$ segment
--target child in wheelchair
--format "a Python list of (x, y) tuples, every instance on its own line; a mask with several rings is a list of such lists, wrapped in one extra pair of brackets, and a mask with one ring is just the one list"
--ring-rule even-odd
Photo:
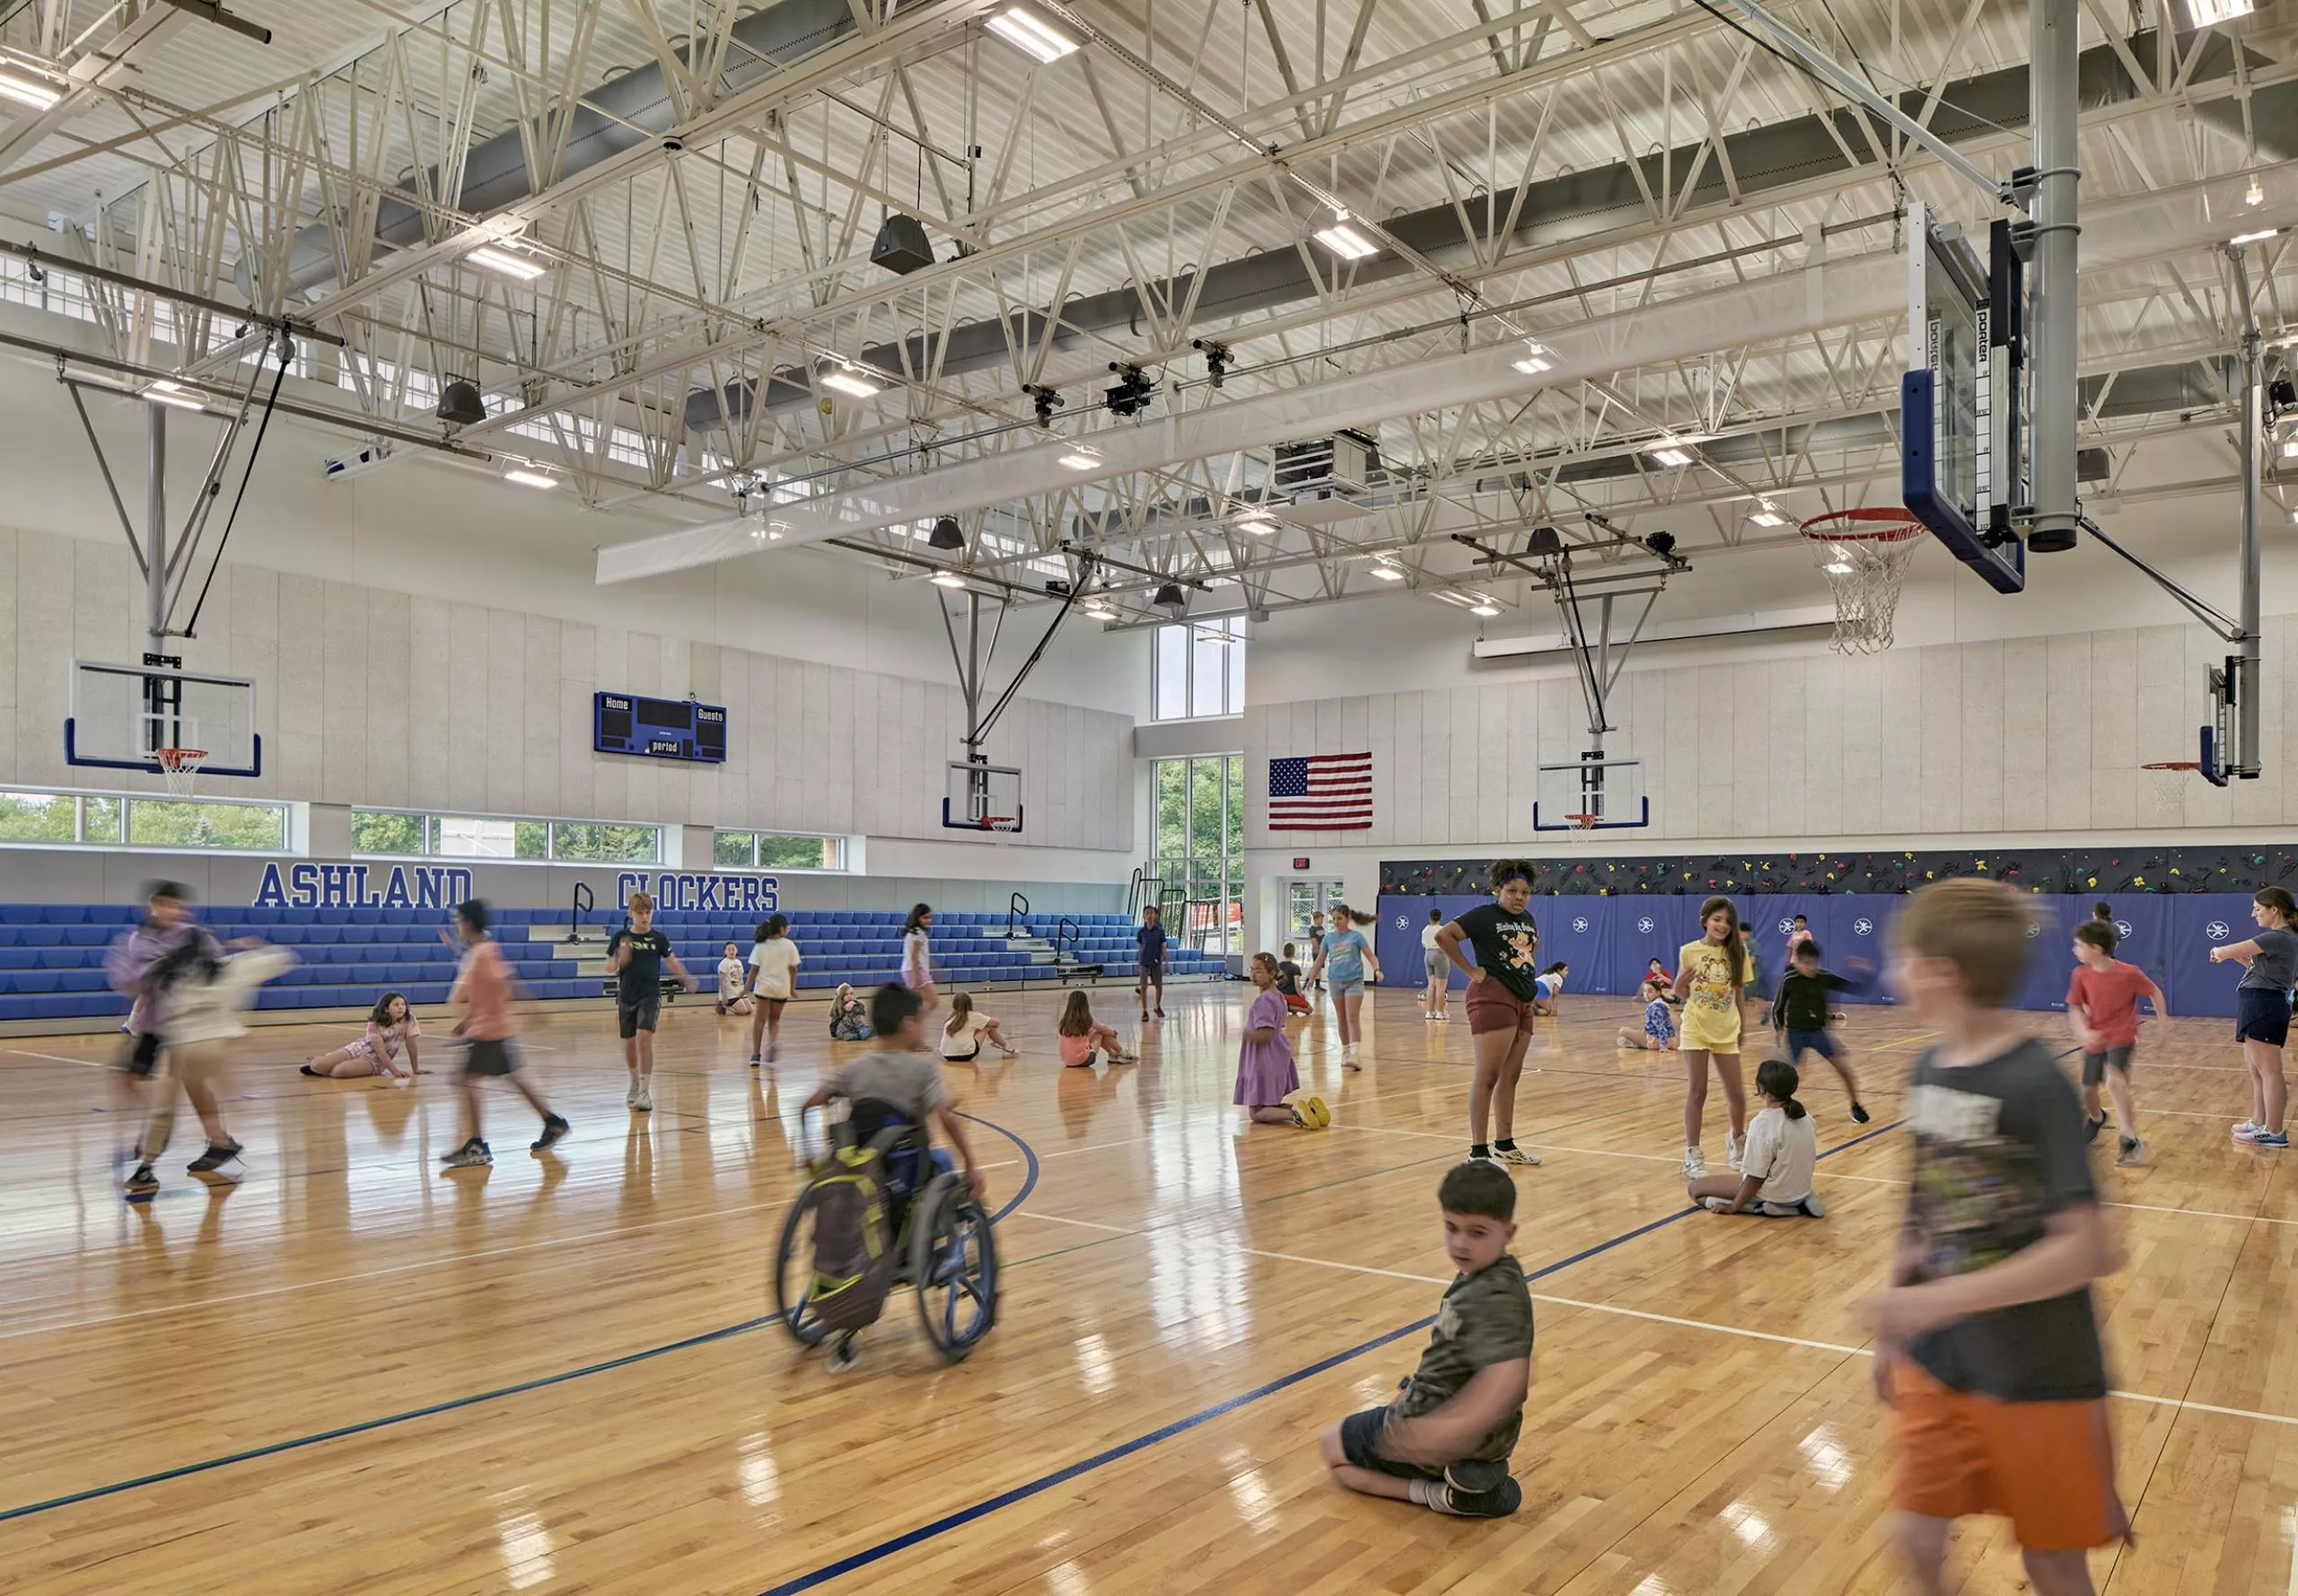
[[(869, 1009), (876, 1048), (831, 1073), (801, 1107), (801, 1117), (838, 1099), (847, 1102), (850, 1115), (832, 1164), (862, 1165), (852, 1149), (882, 1148), (886, 1237), (902, 1239), (910, 1202), (941, 1173), (956, 1170), (960, 1160), (967, 1189), (978, 1200), (986, 1191), (986, 1181), (945, 1090), (940, 1059), (925, 1050), (922, 996), (909, 987), (888, 983), (873, 994)], [(849, 1309), (825, 1302), (823, 1314), (837, 1332), (829, 1361), (832, 1372), (842, 1372), (855, 1364), (854, 1336), (873, 1319), (895, 1271), (890, 1266), (857, 1283), (866, 1303)], [(936, 1127), (949, 1148), (934, 1145)], [(818, 1250), (826, 1232), (817, 1230)], [(817, 1183), (839, 1177), (817, 1175)]]

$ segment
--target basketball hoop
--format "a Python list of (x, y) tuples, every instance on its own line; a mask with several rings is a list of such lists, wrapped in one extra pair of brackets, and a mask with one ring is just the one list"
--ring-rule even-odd
[(2201, 772), (2199, 761), (2161, 761), (2141, 766), (2150, 821), (2155, 826), (2176, 826), (2184, 823), (2183, 797), (2186, 786), (2185, 776)]
[(1570, 829), (1577, 830), (1585, 830), (1593, 829), (1601, 817), (1592, 813), (1573, 813), (1564, 817)]
[(1800, 527), (1830, 586), (1837, 608), (1833, 645), (1839, 653), (1855, 654), (1879, 653), (1891, 647), (1894, 615), (1908, 566), (1926, 529), (1900, 507), (1864, 507), (1829, 512), (1806, 519)]
[(187, 748), (164, 748), (153, 750), (153, 758), (159, 766), (169, 794), (178, 797), (189, 797), (194, 793), (197, 775), (209, 753), (206, 750)]
[(1013, 832), (1019, 829), (1019, 818), (1012, 816), (985, 816), (977, 822), (978, 829), (985, 831)]

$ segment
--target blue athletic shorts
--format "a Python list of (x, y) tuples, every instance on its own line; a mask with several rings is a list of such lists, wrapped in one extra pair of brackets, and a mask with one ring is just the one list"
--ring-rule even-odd
[(1799, 1061), (1805, 1051), (1811, 1051), (1832, 1062), (1839, 1059), (1841, 1049), (1831, 1032), (1824, 1029), (1811, 1030), (1790, 1030), (1786, 1031), (1786, 1055), (1790, 1063)]

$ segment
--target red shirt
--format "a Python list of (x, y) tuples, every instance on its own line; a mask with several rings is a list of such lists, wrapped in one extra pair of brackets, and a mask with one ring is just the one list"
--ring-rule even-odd
[(2139, 1028), (2138, 1001), (2153, 985), (2143, 969), (2118, 960), (2101, 969), (2080, 964), (2074, 970), (2066, 1000), (2070, 1011), (2079, 1006), (2085, 1012), (2087, 1026), (2096, 1036), (2101, 1046), (2126, 1047), (2136, 1045)]

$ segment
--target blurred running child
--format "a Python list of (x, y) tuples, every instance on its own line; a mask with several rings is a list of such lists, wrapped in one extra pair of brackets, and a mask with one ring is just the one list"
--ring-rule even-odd
[(1548, 967), (1535, 978), (1536, 996), (1534, 1002), (1535, 1013), (1542, 1017), (1555, 1017), (1559, 1013), (1558, 999), (1568, 974), (1568, 964), (1560, 961)]
[(1017, 1056), (1017, 1049), (1008, 1043), (996, 1019), (975, 1009), (970, 995), (961, 991), (953, 995), (950, 1020), (940, 1029), (938, 1039), (940, 1056), (947, 1062), (962, 1063), (978, 1059), (984, 1039), (997, 1047), (1008, 1059)]
[[(1325, 910), (1320, 909), (1312, 912), (1310, 923), (1308, 943), (1313, 961), (1318, 950), (1321, 948), (1327, 931), (1327, 917)], [(1321, 981), (1312, 982), (1312, 990), (1322, 991), (1323, 987)]]
[(1623, 1028), (1618, 1034), (1618, 1047), (1646, 1050), (1667, 1050), (1673, 1046), (1676, 1031), (1673, 1015), (1666, 998), (1664, 987), (1657, 977), (1647, 977), (1640, 991), (1645, 1006), (1641, 1030)]
[(149, 970), (149, 985), (165, 998), (161, 1036), (170, 1064), (153, 1112), (136, 1147), (137, 1163), (125, 1184), (130, 1199), (148, 1199), (161, 1185), (153, 1168), (170, 1143), (179, 1092), (190, 1100), (207, 1139), (205, 1151), (187, 1165), (188, 1174), (222, 1179), (223, 1167), (240, 1158), (244, 1149), (224, 1127), (216, 1094), (227, 1085), (231, 1043), (246, 1032), (239, 1016), (262, 984), (295, 965), (294, 956), (276, 948), (252, 946), (218, 958), (211, 938), (180, 940)]
[(1167, 934), (1162, 925), (1161, 910), (1153, 904), (1143, 908), (1144, 923), (1136, 933), (1137, 958), (1136, 995), (1141, 1004), (1141, 1020), (1145, 1022), (1150, 1019), (1150, 990), (1154, 987), (1156, 1017), (1162, 1018), (1162, 998), (1167, 959)]
[(1727, 1164), (1738, 1168), (1746, 1119), (1745, 1092), (1740, 1057), (1742, 1023), (1741, 995), (1750, 980), (1747, 969), (1748, 943), (1742, 935), (1736, 907), (1728, 897), (1707, 898), (1699, 912), (1705, 935), (1680, 949), (1674, 990), (1683, 1004), (1680, 1049), (1688, 1074), (1683, 1119), (1685, 1147), (1682, 1171), (1688, 1180), (1706, 1175), (1706, 1166), (1700, 1143), (1711, 1062), (1724, 1085), (1729, 1122), (1726, 1147)]
[(1279, 977), (1277, 989), (1284, 1000), (1287, 1014), (1306, 1014), (1311, 1012), (1311, 1003), (1303, 988), (1302, 970), (1295, 960), (1295, 944), (1287, 943), (1283, 946), (1283, 957), (1278, 966)]
[(668, 934), (653, 927), (653, 903), (648, 893), (633, 892), (627, 901), (628, 924), (610, 940), (607, 971), (618, 977), (617, 1001), (618, 1026), (628, 1073), (627, 1105), (636, 1111), (652, 1111), (651, 1078), (653, 1068), (653, 1042), (660, 1013), (662, 969), (666, 963), (688, 991), (697, 990), (698, 983), (675, 957)]
[(223, 957), (221, 943), (192, 917), (189, 889), (171, 881), (155, 881), (145, 889), (146, 915), (136, 927), (112, 943), (104, 960), (109, 986), (131, 1000), (126, 1050), (112, 1077), (115, 1109), (125, 1121), (135, 1109), (140, 1085), (153, 1077), (162, 1052), (165, 995), (153, 987), (151, 978), (155, 965), (187, 943), (197, 943), (212, 960)]
[[(1829, 1028), (1833, 992), (1864, 990), (1866, 984), (1820, 968), (1820, 949), (1808, 934), (1795, 945), (1793, 965), (1784, 977), (1769, 1014), (1783, 1055), (1789, 1064), (1800, 1065), (1806, 1051), (1818, 1053), (1837, 1072), (1850, 1100), (1850, 1116), (1856, 1124), (1870, 1123), (1871, 1116), (1860, 1101), (1857, 1085), (1842, 1041)], [(1849, 968), (1863, 974), (1869, 972), (1862, 961), (1846, 961)]]
[(1091, 1067), (1100, 1063), (1133, 1064), (1137, 1059), (1125, 1054), (1114, 1030), (1093, 1020), (1085, 991), (1081, 988), (1070, 992), (1057, 1025), (1061, 1064), (1066, 1067)]
[(776, 912), (756, 929), (746, 991), (757, 1003), (751, 1023), (750, 1065), (754, 1066), (778, 1062), (778, 1032), (785, 1007), (795, 995), (796, 972), (803, 960), (794, 942), (787, 934), (789, 923), (786, 916)]
[(829, 1024), (830, 1037), (833, 1041), (855, 1041), (869, 1039), (873, 1034), (867, 1017), (867, 1007), (849, 983), (841, 983), (832, 999)]
[(1323, 1433), (1320, 1449), (1336, 1483), (1351, 1491), (1417, 1504), (1455, 1517), (1498, 1517), (1517, 1511), (1522, 1492), (1507, 1469), (1529, 1390), (1534, 1332), (1531, 1301), (1521, 1266), (1507, 1249), (1515, 1233), (1513, 1181), (1488, 1161), (1469, 1161), (1448, 1171), (1438, 1190), (1447, 1256), (1459, 1273), (1445, 1293), (1419, 1364), (1388, 1406), (1355, 1413)]
[(442, 1159), (447, 1169), (491, 1166), (491, 1150), (483, 1137), (478, 1083), (485, 1079), (507, 1079), (542, 1118), (542, 1131), (530, 1151), (541, 1153), (568, 1134), (569, 1121), (555, 1114), (523, 1074), (511, 1012), (512, 972), (497, 944), (488, 934), (489, 914), (486, 902), (473, 899), (456, 908), (456, 931), (467, 947), (447, 1002), (457, 1019), (452, 1033), (465, 1040), (464, 1057), (459, 1083), (466, 1136), (462, 1144)]
[[(419, 1023), (400, 993), (388, 992), (380, 998), (365, 1023), (363, 1036), (346, 1046), (312, 1058), (300, 1068), (303, 1074), (334, 1079), (352, 1079), (384, 1074), (401, 1079), (427, 1072), (419, 1065)], [(401, 1070), (397, 1061), (402, 1050), (406, 1055), (406, 1067)]]
[(1449, 981), (1452, 965), (1438, 942), (1438, 934), (1445, 920), (1442, 908), (1431, 908), (1427, 923), (1421, 933), (1425, 983), (1424, 1018), (1430, 1021), (1448, 1021)]
[(722, 960), (716, 969), (717, 983), (716, 1008), (719, 1014), (748, 1017), (752, 1013), (753, 1005), (745, 991), (744, 966), (737, 943), (730, 941), (724, 945)]
[(1925, 1596), (1941, 1594), (1953, 1521), (1983, 1513), (2009, 1518), (2036, 1596), (2091, 1596), (2087, 1549), (2127, 1540), (2130, 1524), (2117, 1494), (2104, 1365), (2091, 1283), (2116, 1267), (2115, 1250), (2093, 1188), (2076, 1096), (2045, 1047), (2005, 1005), (2020, 987), (2033, 922), (2015, 892), (2001, 884), (1965, 878), (1917, 891), (1895, 921), (1890, 978), (1915, 1024), (1943, 1033), (1916, 1063), (1905, 1111), (1914, 1144), (1907, 1215), (1890, 1260), (1890, 1288), (1870, 1302), (1876, 1390), (1895, 1409), (1900, 1457), (1892, 1530)]
[(1285, 1101), (1301, 1090), (1294, 1054), (1283, 1029), (1285, 1013), (1282, 996), (1276, 992), (1277, 965), (1274, 956), (1261, 951), (1251, 959), (1248, 972), (1257, 991), (1247, 1013), (1232, 1102), (1248, 1108), (1252, 1122), (1320, 1129), (1329, 1123), (1329, 1110), (1321, 1099), (1304, 1094), (1294, 1104)]
[(2118, 1129), (2118, 1166), (2142, 1163), (2148, 1150), (2138, 1134), (2129, 1074), (2139, 1030), (2138, 1002), (2151, 998), (2158, 1018), (2169, 1018), (2165, 995), (2142, 969), (2115, 958), (2120, 934), (2111, 919), (2094, 918), (2074, 927), (2074, 950), (2079, 964), (2072, 975), (2066, 1004), (2075, 1041), (2083, 1050), (2083, 1091), (2087, 1139), (2094, 1139), (2108, 1121), (2100, 1100), (2102, 1083), (2112, 1100)]
[(914, 906), (904, 924), (901, 983), (917, 993), (924, 1006), (924, 1013), (930, 1015), (938, 1003), (934, 978), (930, 945), (930, 934), (934, 916), (930, 905), (920, 903)]
[(1310, 972), (1312, 980), (1329, 970), (1344, 1069), (1361, 1070), (1355, 1051), (1362, 1034), (1360, 1015), (1366, 979), (1378, 982), (1381, 972), (1373, 944), (1357, 927), (1373, 924), (1377, 916), (1338, 904), (1332, 908), (1332, 929), (1320, 942)]
[(1756, 1089), (1761, 1107), (1750, 1124), (1741, 1162), (1736, 1175), (1708, 1175), (1687, 1180), (1688, 1198), (1717, 1214), (1749, 1213), (1766, 1217), (1824, 1217), (1825, 1208), (1811, 1190), (1818, 1150), (1815, 1129), (1804, 1106), (1795, 1099), (1800, 1079), (1794, 1065), (1782, 1059), (1767, 1059), (1756, 1070)]
[(2298, 936), (2290, 927), (2298, 916), (2298, 902), (2284, 888), (2270, 886), (2255, 892), (2252, 916), (2260, 930), (2251, 940), (2211, 949), (2211, 962), (2237, 961), (2247, 967), (2238, 988), (2237, 1034), (2252, 1076), (2251, 1116), (2232, 1128), (2235, 1140), (2268, 1150), (2289, 1146), (2284, 1118), (2287, 1099), (2282, 1054), (2290, 1027), (2292, 984), (2298, 977)]
[[(1469, 977), (1465, 1004), (1475, 1064), (1469, 1100), (1470, 1157), (1536, 1166), (1541, 1160), (1513, 1142), (1513, 1127), (1516, 1092), (1525, 1054), (1534, 1030), (1539, 930), (1529, 908), (1534, 877), (1534, 865), (1522, 859), (1501, 859), (1489, 867), (1488, 882), (1495, 901), (1467, 911), (1440, 929), (1439, 942), (1449, 960)], [(1473, 947), (1477, 961), (1472, 967), (1462, 953), (1463, 943)], [(1499, 1134), (1487, 1143), (1487, 1126)]]

